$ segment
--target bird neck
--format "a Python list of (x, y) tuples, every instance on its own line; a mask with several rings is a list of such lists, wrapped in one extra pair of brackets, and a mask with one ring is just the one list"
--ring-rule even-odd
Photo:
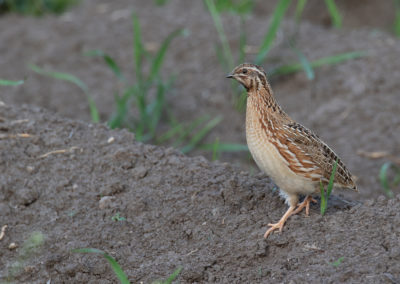
[(248, 92), (248, 103), (257, 109), (263, 112), (267, 112), (272, 114), (275, 113), (284, 114), (283, 110), (281, 108), (276, 101), (272, 93), (272, 90), (267, 82), (266, 83), (265, 85), (258, 85), (258, 89), (257, 87), (256, 89), (257, 83), (254, 88), (250, 89)]

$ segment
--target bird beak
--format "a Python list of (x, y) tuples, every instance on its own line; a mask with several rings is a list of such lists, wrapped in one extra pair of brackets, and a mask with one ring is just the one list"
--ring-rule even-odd
[(231, 74), (229, 74), (225, 77), (228, 78), (233, 78), (233, 75)]

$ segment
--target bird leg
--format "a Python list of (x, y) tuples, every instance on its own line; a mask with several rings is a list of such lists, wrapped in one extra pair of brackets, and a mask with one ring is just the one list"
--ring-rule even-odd
[(317, 200), (313, 199), (311, 195), (308, 195), (304, 200), (303, 202), (299, 204), (297, 208), (292, 214), (293, 215), (300, 213), (305, 206), (306, 209), (306, 216), (309, 216), (309, 212), (310, 202), (317, 203)]
[(264, 238), (267, 238), (269, 235), (271, 233), (278, 228), (280, 232), (281, 232), (286, 221), (293, 213), (296, 207), (297, 206), (293, 205), (289, 207), (289, 208), (279, 221), (278, 223), (273, 224), (269, 224), (267, 225), (272, 227), (268, 229), (264, 235)]

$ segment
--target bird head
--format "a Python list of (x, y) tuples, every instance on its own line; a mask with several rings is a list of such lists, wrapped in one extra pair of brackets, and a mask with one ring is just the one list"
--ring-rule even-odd
[(245, 64), (241, 64), (234, 68), (232, 72), (225, 77), (228, 78), (233, 78), (245, 87), (248, 92), (254, 89), (254, 88), (258, 89), (262, 86), (269, 88), (267, 81), (266, 74), (263, 68), (260, 66), (248, 63), (243, 63)]

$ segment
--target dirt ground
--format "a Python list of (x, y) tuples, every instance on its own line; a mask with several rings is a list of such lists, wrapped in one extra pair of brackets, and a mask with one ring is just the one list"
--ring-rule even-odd
[[(178, 266), (183, 268), (178, 279), (179, 283), (241, 283), (245, 282), (322, 283), (400, 283), (400, 277), (400, 188), (393, 189), (398, 198), (386, 200), (378, 180), (379, 168), (389, 158), (371, 159), (361, 153), (384, 151), (391, 157), (400, 157), (400, 41), (389, 33), (391, 7), (370, 0), (362, 9), (353, 9), (356, 1), (336, 1), (345, 13), (343, 30), (328, 28), (326, 12), (319, 3), (311, 0), (298, 33), (297, 44), (310, 60), (347, 51), (366, 51), (366, 57), (316, 69), (316, 78), (310, 82), (303, 73), (270, 79), (278, 101), (291, 116), (317, 133), (334, 149), (358, 178), (359, 194), (337, 192), (324, 218), (319, 215), (319, 205), (314, 205), (310, 218), (296, 216), (290, 219), (283, 234), (275, 234), (266, 241), (261, 238), (268, 223), (279, 219), (286, 209), (268, 177), (258, 173), (247, 154), (223, 154), (218, 162), (209, 163), (210, 154), (197, 150), (187, 157), (172, 149), (138, 143), (128, 131), (111, 131), (103, 125), (91, 125), (86, 98), (75, 86), (34, 74), (26, 65), (32, 63), (54, 70), (73, 73), (88, 85), (104, 122), (113, 111), (113, 93), (121, 86), (101, 60), (82, 56), (83, 51), (101, 49), (113, 56), (127, 74), (133, 74), (131, 10), (136, 12), (141, 22), (144, 39), (149, 46), (159, 44), (166, 35), (177, 28), (187, 27), (189, 35), (173, 41), (163, 68), (164, 74), (175, 74), (177, 78), (168, 102), (172, 112), (182, 120), (191, 120), (202, 115), (223, 115), (223, 121), (206, 139), (212, 143), (217, 137), (223, 142), (244, 143), (244, 115), (233, 109), (230, 85), (216, 59), (215, 46), (218, 40), (213, 24), (201, 1), (172, 0), (164, 7), (155, 7), (152, 1), (103, 1), (87, 0), (60, 17), (49, 16), (39, 19), (10, 15), (0, 16), (0, 43), (0, 79), (26, 79), (24, 84), (16, 88), (2, 87), (0, 93), (0, 226), (9, 225), (0, 244), (0, 282), (11, 276), (11, 265), (20, 258), (23, 242), (35, 231), (43, 232), (45, 240), (39, 251), (23, 261), (23, 269), (12, 280), (21, 283), (112, 283), (117, 281), (105, 260), (99, 256), (69, 253), (71, 249), (85, 247), (100, 248), (115, 257), (134, 283), (145, 283), (168, 277)], [(278, 33), (278, 38), (264, 67), (268, 69), (297, 60), (286, 40), (296, 29), (289, 19)], [(257, 46), (268, 26), (268, 16), (275, 4), (257, 4), (256, 12), (247, 20), (248, 45)], [(228, 14), (223, 18), (232, 46), (238, 46), (238, 19)], [(127, 220), (116, 221), (111, 218), (118, 213)], [(11, 242), (17, 243), (17, 249), (8, 249)], [(14, 136), (26, 132), (32, 137)], [(366, 22), (374, 12), (373, 22)], [(64, 153), (50, 152), (65, 149)]]
[[(1, 169), (2, 175), (0, 190), (1, 225), (9, 225), (1, 242), (0, 274), (4, 280), (9, 274), (9, 266), (18, 259), (19, 249), (8, 250), (9, 244), (13, 242), (22, 247), (25, 239), (34, 231), (41, 231), (46, 239), (40, 251), (25, 261), (22, 271), (13, 280), (19, 283), (43, 283), (49, 280), (53, 283), (113, 283), (116, 279), (105, 259), (95, 255), (74, 254), (69, 250), (85, 247), (101, 248), (116, 258), (128, 275), (132, 283), (149, 283), (154, 280), (165, 278), (178, 267), (183, 268), (178, 280), (182, 283), (244, 283), (269, 282), (302, 283), (306, 282), (321, 283), (347, 282), (356, 283), (398, 283), (400, 274), (400, 196), (388, 201), (383, 197), (360, 204), (338, 199), (332, 203), (324, 218), (319, 215), (318, 206), (313, 207), (310, 217), (296, 216), (290, 219), (282, 234), (275, 234), (265, 241), (262, 237), (268, 223), (277, 220), (286, 208), (268, 178), (263, 175), (250, 176), (247, 172), (239, 173), (228, 164), (217, 162), (211, 163), (201, 157), (190, 158), (174, 150), (137, 143), (128, 131), (110, 131), (104, 126), (64, 119), (37, 108), (1, 106)], [(118, 213), (127, 220), (116, 221), (111, 218)], [(25, 138), (11, 136), (26, 132), (32, 136)], [(337, 259), (342, 259), (342, 263), (335, 266)], [(51, 152), (64, 149), (65, 153)]]

